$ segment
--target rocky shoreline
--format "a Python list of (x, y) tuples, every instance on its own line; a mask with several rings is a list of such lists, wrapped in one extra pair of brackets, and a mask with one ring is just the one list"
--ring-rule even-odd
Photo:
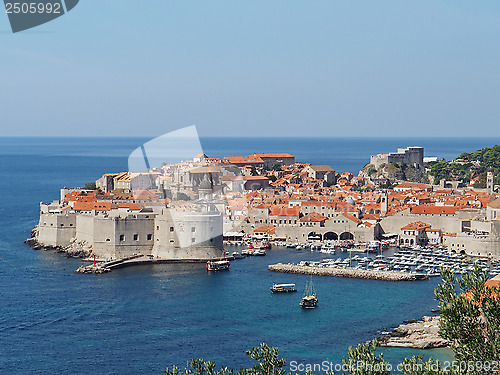
[(86, 258), (92, 255), (92, 247), (84, 243), (80, 243), (75, 240), (71, 241), (70, 245), (64, 247), (58, 246), (52, 246), (40, 243), (37, 238), (38, 236), (38, 229), (36, 225), (31, 232), (31, 237), (25, 240), (24, 243), (31, 247), (34, 250), (43, 250), (47, 251), (52, 250), (59, 253), (64, 253), (68, 257), (73, 257)]
[(429, 349), (447, 347), (449, 346), (449, 342), (438, 335), (440, 316), (424, 316), (421, 321), (412, 320), (400, 325), (387, 335), (382, 336), (378, 338), (378, 345), (382, 347), (403, 347), (419, 349)]
[(370, 279), (392, 281), (413, 281), (427, 279), (425, 275), (412, 274), (408, 273), (389, 271), (362, 270), (338, 268), (323, 268), (307, 266), (300, 266), (292, 264), (287, 264), (277, 263), (277, 264), (267, 266), (270, 271), (288, 273), (323, 276), (347, 277), (351, 278)]

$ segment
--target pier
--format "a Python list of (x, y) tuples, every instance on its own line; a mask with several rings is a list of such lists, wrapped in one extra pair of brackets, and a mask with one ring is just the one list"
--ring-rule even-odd
[[(74, 271), (77, 273), (97, 273), (97, 274), (110, 272), (115, 269), (133, 266), (144, 265), (166, 264), (181, 263), (205, 263), (208, 259), (171, 259), (153, 258), (142, 255), (137, 255), (119, 259), (106, 262), (96, 262), (96, 265), (92, 264), (85, 266), (83, 265)], [(223, 258), (230, 261), (234, 260), (233, 255)], [(214, 258), (213, 260), (219, 260), (219, 258)]]
[(428, 276), (424, 274), (414, 274), (402, 272), (358, 269), (346, 268), (334, 268), (302, 266), (291, 264), (285, 264), (280, 263), (267, 266), (269, 270), (275, 272), (301, 274), (321, 276), (347, 277), (352, 278), (369, 279), (391, 281), (409, 281), (424, 280), (428, 279)]

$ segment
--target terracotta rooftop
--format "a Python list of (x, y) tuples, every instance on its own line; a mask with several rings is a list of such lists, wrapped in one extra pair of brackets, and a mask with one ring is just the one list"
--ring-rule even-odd
[(420, 221), (416, 222), (414, 222), (407, 225), (401, 228), (403, 230), (414, 230), (431, 228), (431, 225)]

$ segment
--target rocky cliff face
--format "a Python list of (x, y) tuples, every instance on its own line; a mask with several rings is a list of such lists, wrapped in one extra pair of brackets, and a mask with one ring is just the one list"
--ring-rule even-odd
[(381, 165), (378, 169), (372, 164), (366, 164), (359, 173), (359, 176), (373, 180), (380, 179), (387, 179), (394, 182), (399, 181), (417, 182), (424, 183), (429, 183), (429, 180), (425, 171), (414, 167), (414, 166), (403, 164), (393, 164), (390, 163)]

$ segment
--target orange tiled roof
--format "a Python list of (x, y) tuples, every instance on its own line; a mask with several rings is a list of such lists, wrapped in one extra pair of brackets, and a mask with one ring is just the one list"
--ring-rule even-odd
[(410, 210), (411, 213), (422, 214), (455, 214), (457, 209), (456, 207), (439, 206), (427, 205), (421, 205), (413, 207)]
[(270, 158), (285, 157), (289, 158), (294, 157), (294, 156), (288, 153), (255, 153), (249, 156), (258, 157), (266, 157)]
[(431, 225), (420, 221), (419, 221), (408, 224), (400, 229), (405, 230), (411, 230), (424, 229), (431, 228)]
[(304, 216), (299, 220), (302, 222), (322, 222), (327, 220), (327, 218), (319, 213), (313, 212), (309, 214)]
[(348, 219), (354, 222), (359, 225), (360, 224), (363, 222), (358, 218), (351, 214), (347, 213), (344, 213), (341, 215)]
[(254, 229), (254, 233), (257, 232), (275, 233), (276, 229), (274, 226), (264, 226)]
[(294, 216), (298, 217), (300, 213), (300, 207), (296, 206), (291, 208), (278, 206), (272, 206), (271, 209), (270, 215), (283, 216)]
[(90, 211), (94, 210), (99, 211), (109, 211), (111, 208), (111, 202), (80, 202), (78, 201), (74, 203), (73, 208), (74, 211)]

